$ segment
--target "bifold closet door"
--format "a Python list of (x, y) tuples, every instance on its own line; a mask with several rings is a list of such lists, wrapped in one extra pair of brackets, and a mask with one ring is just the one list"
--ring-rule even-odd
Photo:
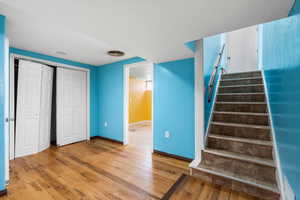
[(62, 68), (58, 68), (57, 71), (57, 135), (57, 145), (60, 146), (73, 143), (75, 142), (82, 141), (87, 139), (87, 72), (83, 71), (67, 69)]
[(40, 109), (40, 113), (39, 134), (39, 148), (38, 150), (39, 152), (49, 148), (50, 144), (51, 120), (52, 97), (53, 77), (53, 68), (45, 66), (44, 65), (42, 70), (41, 89), (41, 94), (40, 98), (41, 98)]
[(50, 145), (50, 130), (52, 90), (53, 69), (45, 65), (28, 61), (19, 60), (19, 65), (18, 75), (17, 96), (16, 118), (15, 149), (15, 157), (19, 157), (37, 153), (49, 147)]
[(41, 89), (42, 69), (41, 65), (36, 63), (20, 60), (19, 65), (18, 75), (17, 96), (16, 118), (15, 151), (15, 157), (19, 157), (28, 155), (33, 154), (38, 152), (39, 136), (39, 121), (40, 115)]

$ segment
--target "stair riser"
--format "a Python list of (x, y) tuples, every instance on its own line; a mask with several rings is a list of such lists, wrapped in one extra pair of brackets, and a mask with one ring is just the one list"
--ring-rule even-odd
[(262, 113), (267, 113), (267, 105), (265, 104), (241, 104), (243, 103), (237, 104), (228, 104), (216, 103), (215, 106), (215, 111), (233, 112), (245, 112)]
[(220, 186), (226, 188), (236, 191), (241, 192), (243, 192), (256, 197), (265, 199), (266, 200), (280, 200), (280, 195), (268, 190), (263, 189), (252, 185), (247, 185), (249, 184), (239, 182), (228, 178), (218, 176), (195, 169), (192, 169), (192, 175), (198, 177), (202, 180), (212, 184)]
[(230, 102), (265, 102), (265, 95), (263, 94), (246, 94), (228, 95), (224, 95), (218, 94), (217, 97), (217, 101)]
[(270, 129), (262, 129), (256, 128), (242, 127), (228, 126), (211, 124), (209, 133), (210, 132), (212, 134), (224, 135), (229, 136), (233, 136), (237, 137), (253, 139), (266, 140), (270, 141), (271, 139)]
[(205, 152), (203, 152), (203, 159), (202, 163), (206, 165), (207, 166), (209, 166), (234, 173), (239, 176), (243, 176), (247, 177), (254, 178), (257, 180), (272, 184), (277, 181), (276, 180), (276, 169), (273, 167), (271, 167), (263, 165), (245, 161), (225, 157)]
[(229, 87), (220, 87), (219, 89), (219, 93), (260, 93), (264, 92), (264, 87), (261, 85), (257, 85), (259, 86), (245, 86)]
[(243, 142), (227, 140), (223, 139), (215, 138), (208, 137), (208, 141), (207, 144), (208, 148), (223, 150), (224, 150), (236, 153), (240, 153), (246, 155), (260, 157), (260, 158), (273, 159), (273, 150), (272, 146), (263, 145), (247, 143)]
[(221, 122), (234, 123), (238, 123), (256, 125), (263, 125), (267, 126), (269, 123), (268, 116), (266, 115), (256, 115), (238, 114), (232, 114), (218, 113), (214, 113), (213, 116), (213, 121), (216, 122)]
[(252, 72), (242, 73), (230, 74), (226, 74), (222, 75), (222, 79), (232, 79), (245, 78), (260, 77), (262, 76), (260, 71), (256, 71), (258, 72)]
[(263, 84), (263, 80), (260, 78), (256, 79), (252, 79), (238, 80), (230, 80), (224, 81), (226, 80), (221, 80), (220, 85), (221, 86), (227, 86), (242, 85), (248, 85), (259, 84)]

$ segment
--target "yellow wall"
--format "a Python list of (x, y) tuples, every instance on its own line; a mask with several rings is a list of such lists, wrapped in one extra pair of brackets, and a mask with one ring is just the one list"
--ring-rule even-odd
[(129, 82), (129, 123), (133, 123), (146, 120), (151, 120), (152, 92), (153, 91), (146, 90), (145, 87), (145, 81), (137, 79), (133, 77), (130, 77)]
[(151, 120), (152, 114), (152, 91), (150, 90), (146, 90), (144, 94), (145, 94), (146, 102), (146, 113), (145, 120)]

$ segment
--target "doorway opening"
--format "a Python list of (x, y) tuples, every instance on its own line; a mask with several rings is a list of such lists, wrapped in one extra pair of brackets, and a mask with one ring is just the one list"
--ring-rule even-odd
[(153, 151), (153, 63), (147, 62), (141, 62), (137, 63), (125, 65), (124, 72), (125, 87), (124, 96), (124, 144), (134, 147), (141, 148)]

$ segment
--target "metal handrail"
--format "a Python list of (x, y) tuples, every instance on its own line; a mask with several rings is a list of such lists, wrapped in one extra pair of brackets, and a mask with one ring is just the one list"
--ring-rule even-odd
[[(208, 102), (210, 102), (212, 97), (214, 85), (215, 85), (215, 81), (218, 70), (221, 65), (220, 66), (222, 59), (222, 58), (224, 51), (225, 48), (225, 44), (223, 44), (223, 45), (214, 65), (214, 69), (210, 77), (208, 88)], [(224, 71), (224, 68), (222, 68), (222, 75)]]

